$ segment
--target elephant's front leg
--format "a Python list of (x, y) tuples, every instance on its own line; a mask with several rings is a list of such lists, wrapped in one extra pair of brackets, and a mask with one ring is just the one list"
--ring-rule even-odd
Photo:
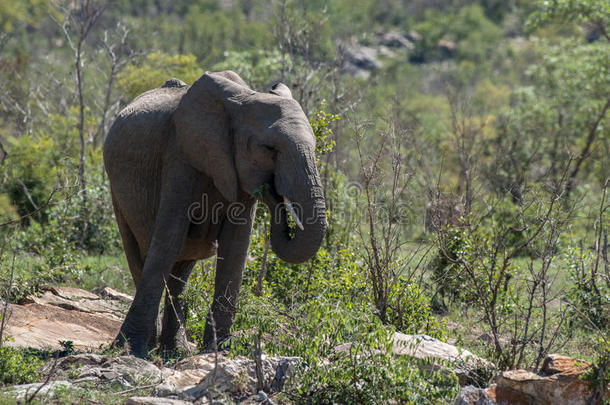
[(244, 210), (238, 215), (230, 216), (226, 218), (218, 239), (218, 251), (217, 255), (214, 298), (206, 324), (204, 335), (204, 346), (212, 348), (214, 343), (218, 344), (228, 337), (233, 323), (247, 255), (256, 205), (254, 201), (244, 206)]

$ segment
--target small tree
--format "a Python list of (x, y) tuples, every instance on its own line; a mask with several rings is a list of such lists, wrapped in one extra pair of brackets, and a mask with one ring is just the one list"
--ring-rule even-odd
[[(61, 26), (70, 47), (74, 55), (75, 79), (78, 99), (79, 115), (79, 121), (78, 126), (80, 143), (79, 164), (79, 178), (80, 190), (83, 195), (83, 202), (86, 207), (87, 204), (87, 196), (85, 170), (85, 149), (86, 145), (85, 130), (85, 110), (86, 108), (83, 89), (85, 80), (83, 66), (84, 68), (84, 46), (87, 38), (102, 15), (106, 7), (105, 5), (95, 5), (89, 0), (80, 0), (78, 6), (74, 8), (67, 7), (63, 10), (65, 18)], [(82, 220), (82, 231), (81, 244), (84, 239), (88, 225), (87, 212), (83, 209)]]
[(405, 160), (407, 143), (403, 141), (407, 131), (397, 126), (395, 122), (390, 124), (390, 128), (375, 137), (376, 145), (372, 147), (372, 153), (367, 154), (367, 125), (357, 124), (353, 127), (360, 166), (360, 175), (362, 180), (363, 218), (366, 222), (365, 228), (357, 230), (361, 239), (364, 262), (366, 266), (374, 304), (378, 316), (383, 323), (392, 323), (403, 325), (402, 318), (404, 313), (402, 305), (404, 296), (411, 294), (410, 300), (420, 297), (421, 291), (413, 295), (410, 286), (425, 260), (428, 249), (422, 244), (413, 251), (406, 250), (407, 240), (404, 233), (408, 228), (408, 222), (412, 217), (412, 208), (411, 201), (407, 199), (407, 191), (411, 191), (413, 175), (408, 172)]
[[(526, 362), (535, 369), (539, 367), (545, 355), (559, 344), (557, 339), (567, 317), (565, 311), (551, 312), (551, 303), (564, 295), (565, 291), (556, 282), (559, 269), (554, 264), (560, 251), (560, 239), (573, 215), (573, 205), (561, 204), (565, 196), (554, 191), (530, 190), (519, 205), (498, 200), (485, 203), (486, 209), (475, 212), (463, 218), (459, 225), (451, 227), (439, 227), (437, 243), (441, 260), (435, 260), (435, 274), (441, 288), (448, 288), (458, 300), (481, 311), (482, 320), (491, 337), (492, 353), (500, 368), (508, 369), (522, 366)], [(561, 190), (568, 179), (568, 167), (559, 182)], [(504, 204), (510, 204), (511, 210), (503, 209)]]

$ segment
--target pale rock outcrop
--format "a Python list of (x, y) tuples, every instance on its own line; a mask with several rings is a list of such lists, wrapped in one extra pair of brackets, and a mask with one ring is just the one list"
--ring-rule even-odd
[[(179, 404), (182, 402), (164, 402), (162, 400), (203, 401), (211, 391), (220, 392), (229, 397), (237, 399), (256, 395), (260, 388), (256, 373), (256, 365), (253, 359), (242, 357), (232, 359), (221, 353), (208, 353), (190, 357), (180, 361), (171, 367), (158, 366), (149, 361), (131, 356), (112, 357), (87, 353), (68, 356), (59, 361), (57, 365), (58, 377), (68, 379), (69, 383), (77, 386), (81, 383), (106, 384), (114, 385), (123, 390), (136, 389), (143, 386), (150, 387), (153, 395), (144, 399), (140, 397), (132, 399), (132, 403), (146, 403), (151, 398), (158, 398), (150, 404)], [(262, 389), (271, 394), (281, 391), (287, 379), (300, 359), (296, 357), (268, 357), (264, 355), (261, 357)]]
[(6, 390), (6, 393), (10, 393), (16, 400), (21, 401), (28, 400), (33, 397), (39, 399), (44, 397), (49, 398), (54, 398), (56, 390), (77, 389), (70, 381), (57, 380), (59, 381), (52, 381), (45, 384), (44, 382), (17, 385), (10, 387)]
[(458, 378), (461, 385), (471, 384), (473, 383), (482, 385), (488, 382), (493, 375), (495, 368), (494, 364), (470, 352), (426, 335), (411, 335), (398, 332), (394, 334), (393, 350), (395, 354), (410, 356), (425, 362), (420, 363), (420, 368), (428, 369), (433, 371), (443, 369), (448, 367)]

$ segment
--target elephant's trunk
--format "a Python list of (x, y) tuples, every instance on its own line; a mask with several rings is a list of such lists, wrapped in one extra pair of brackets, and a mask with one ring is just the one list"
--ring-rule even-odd
[[(274, 252), (283, 260), (290, 263), (301, 263), (309, 259), (317, 252), (323, 240), (327, 224), (326, 220), (325, 201), (312, 153), (301, 151), (300, 159), (296, 160), (292, 157), (285, 157), (284, 165), (280, 163), (278, 173), (275, 180), (275, 187), (266, 195), (265, 202), (269, 207), (271, 212), (271, 245)], [(294, 211), (292, 217), (296, 216), (294, 229), (290, 229), (287, 218), (290, 214), (289, 203)], [(302, 229), (298, 224), (300, 220)]]

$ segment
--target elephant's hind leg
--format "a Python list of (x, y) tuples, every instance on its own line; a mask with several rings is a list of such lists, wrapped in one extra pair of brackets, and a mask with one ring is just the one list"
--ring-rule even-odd
[[(117, 207), (116, 203), (114, 203), (115, 214), (125, 253), (130, 271), (136, 288), (142, 275), (143, 261), (141, 257), (139, 245), (133, 233), (129, 227), (124, 217)], [(157, 322), (148, 343), (148, 349), (150, 350), (156, 347), (160, 326)], [(117, 336), (116, 342), (122, 343), (122, 339)]]
[[(184, 245), (189, 225), (188, 208), (192, 201), (192, 190), (178, 187), (172, 183), (167, 184), (161, 194), (161, 199), (155, 221), (149, 247), (147, 251), (141, 277), (137, 285), (135, 296), (121, 328), (120, 338), (123, 342), (128, 341), (130, 353), (140, 357), (145, 357), (147, 353), (147, 344), (154, 332), (160, 303), (165, 285)], [(183, 178), (187, 184), (194, 184), (184, 171), (170, 167), (165, 175), (168, 178)], [(169, 163), (176, 165), (183, 165), (181, 161), (177, 160)]]
[(141, 255), (139, 245), (133, 233), (129, 227), (126, 220), (119, 209), (114, 198), (113, 199), (113, 203), (115, 215), (122, 240), (124, 249), (131, 274), (135, 284), (136, 289), (142, 274), (143, 265), (144, 265)]
[(186, 316), (185, 300), (182, 294), (186, 288), (189, 277), (196, 261), (182, 261), (175, 264), (169, 277), (166, 281), (165, 302), (160, 342), (161, 350), (167, 353), (173, 352), (177, 349), (187, 349), (188, 345), (185, 328), (185, 320)]

